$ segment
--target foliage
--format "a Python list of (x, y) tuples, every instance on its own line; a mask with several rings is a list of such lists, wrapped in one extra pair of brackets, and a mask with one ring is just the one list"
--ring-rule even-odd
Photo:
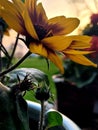
[(92, 67), (84, 66), (83, 66), (79, 64), (77, 64), (69, 60), (66, 60), (65, 63), (65, 67), (64, 65), (65, 71), (65, 72), (63, 76), (64, 76), (66, 82), (67, 81), (73, 83), (78, 87), (80, 88), (85, 86), (95, 81), (96, 79), (97, 81), (98, 73), (98, 69)]
[[(28, 117), (29, 119), (27, 104), (23, 97), (27, 91), (33, 91), (35, 95), (34, 95), (36, 99), (40, 102), (41, 106), (39, 124), (39, 130), (43, 130), (44, 126), (44, 116), (45, 112), (44, 109), (45, 105), (44, 104), (46, 100), (48, 102), (51, 96), (50, 89), (50, 84), (49, 79), (47, 74), (37, 69), (31, 68), (27, 68), (27, 64), (25, 68), (23, 68), (19, 65), (26, 59), (31, 56), (31, 52), (36, 53), (46, 58), (51, 60), (59, 69), (63, 74), (64, 70), (63, 63), (58, 54), (63, 54), (67, 56), (72, 60), (78, 63), (86, 65), (91, 65), (95, 67), (98, 66), (87, 58), (84, 54), (88, 54), (90, 52), (83, 50), (91, 45), (89, 43), (91, 38), (87, 36), (63, 36), (70, 33), (79, 25), (79, 20), (76, 18), (67, 18), (64, 16), (58, 16), (48, 20), (44, 9), (41, 3), (37, 4), (37, 0), (32, 0), (28, 1), (22, 0), (15, 0), (11, 1), (7, 0), (0, 0), (0, 8), (1, 14), (0, 14), (3, 18), (0, 17), (0, 24), (1, 28), (0, 32), (0, 80), (2, 83), (0, 83), (0, 102), (1, 106), (0, 113), (0, 129), (9, 130), (29, 130), (29, 122)], [(89, 77), (87, 81), (81, 81), (81, 77), (83, 79), (84, 71), (88, 72), (89, 71), (72, 63), (71, 61), (70, 63), (66, 63), (64, 76), (68, 81), (69, 79), (73, 82), (77, 83), (78, 86), (86, 84), (92, 82), (97, 74), (93, 75), (90, 73)], [(7, 29), (8, 25), (18, 33), (16, 39), (11, 55), (8, 51), (3, 45), (2, 40), (4, 33)], [(47, 124), (46, 129), (57, 126), (62, 126), (63, 122), (62, 115), (58, 112), (55, 111), (47, 113)], [(28, 51), (22, 58), (17, 61), (17, 63), (13, 64), (13, 60), (16, 49), (18, 44), (18, 40), (22, 40), (28, 49)], [(49, 60), (46, 60), (47, 66), (48, 70), (50, 66)], [(1, 53), (5, 54), (5, 59), (2, 57)], [(20, 36), (21, 34), (25, 36), (22, 39)], [(72, 73), (76, 74), (73, 79)], [(80, 60), (81, 59), (85, 62), (81, 62)], [(18, 66), (21, 68), (16, 69)], [(6, 58), (6, 64), (4, 64)], [(61, 42), (63, 44), (58, 44)], [(51, 76), (53, 73), (51, 71)], [(3, 82), (6, 86), (2, 84)], [(30, 61), (31, 67), (32, 65)]]
[[(2, 83), (9, 87), (6, 87), (2, 84), (0, 84), (0, 102), (1, 106), (0, 113), (0, 129), (9, 130), (29, 130), (29, 117), (28, 113), (27, 104), (24, 97), (23, 99), (23, 97), (27, 92), (28, 91), (32, 91), (32, 97), (35, 96), (35, 91), (37, 91), (37, 89), (43, 89), (50, 91), (50, 83), (47, 74), (37, 69), (33, 68), (25, 68), (19, 67), (19, 69), (16, 69), (16, 67), (20, 65), (31, 53), (29, 52), (27, 52), (25, 56), (21, 58), (18, 62), (13, 64), (14, 54), (15, 53), (18, 42), (19, 34), (17, 34), (17, 37), (15, 42), (14, 47), (12, 51), (12, 54), (9, 54), (8, 50), (3, 46), (2, 42), (0, 44), (1, 44), (0, 53), (3, 52), (5, 56), (0, 58), (0, 75)], [(31, 57), (30, 59), (30, 64), (31, 62)], [(2, 35), (3, 37), (3, 33), (2, 31)], [(49, 97), (50, 99), (50, 95), (49, 93)], [(25, 66), (28, 67), (28, 65)], [(2, 41), (2, 39), (0, 40)], [(9, 88), (9, 92), (8, 90)], [(1, 20), (2, 22), (2, 19)], [(47, 63), (46, 64), (47, 66)], [(47, 97), (47, 94), (46, 95)], [(48, 102), (48, 99), (47, 100)], [(43, 113), (44, 115), (44, 112)]]
[(62, 126), (62, 121), (63, 123), (62, 117), (60, 113), (55, 111), (51, 111), (47, 113), (46, 119), (46, 123), (47, 125), (46, 130), (49, 128), (57, 126)]
[(0, 114), (0, 129), (3, 130), (29, 130), (29, 126), (27, 122), (28, 122), (27, 106), (26, 102), (24, 100), (21, 95), (15, 95), (11, 89), (9, 90), (10, 89), (6, 87), (6, 89), (2, 87), (4, 87), (1, 83), (0, 85), (0, 107), (1, 105)]

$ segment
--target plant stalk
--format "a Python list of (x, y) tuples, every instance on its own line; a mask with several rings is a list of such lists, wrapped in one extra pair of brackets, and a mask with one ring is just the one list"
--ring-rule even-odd
[(43, 130), (44, 124), (44, 100), (42, 100), (41, 103), (41, 109), (39, 122), (39, 126), (38, 130)]
[(31, 53), (29, 50), (17, 63), (6, 70), (0, 73), (0, 77), (1, 77), (13, 70), (23, 62)]
[(15, 53), (18, 42), (19, 34), (17, 34), (17, 35), (14, 47), (11, 55), (9, 61), (7, 65), (7, 67), (8, 69), (11, 64), (14, 54)]

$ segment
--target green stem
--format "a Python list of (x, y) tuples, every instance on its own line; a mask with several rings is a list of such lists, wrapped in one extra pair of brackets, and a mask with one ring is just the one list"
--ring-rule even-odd
[(44, 100), (42, 100), (41, 103), (41, 110), (40, 115), (39, 126), (38, 130), (43, 130), (44, 124)]
[(1, 77), (13, 70), (21, 64), (31, 53), (29, 50), (24, 56), (24, 57), (21, 58), (17, 63), (6, 70), (0, 73), (0, 77)]

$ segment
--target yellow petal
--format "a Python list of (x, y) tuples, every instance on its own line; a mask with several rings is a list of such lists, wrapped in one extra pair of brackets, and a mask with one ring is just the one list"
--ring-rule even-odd
[(84, 49), (92, 47), (91, 46), (90, 42), (80, 41), (73, 41), (70, 47), (72, 49)]
[(87, 36), (51, 36), (53, 37), (48, 37), (43, 39), (42, 42), (43, 44), (49, 48), (54, 49), (52, 50), (62, 51), (68, 48), (75, 49), (80, 49), (89, 48), (91, 46), (90, 41), (91, 41), (91, 37)]
[(30, 51), (33, 53), (39, 54), (40, 55), (49, 59), (60, 69), (61, 73), (64, 73), (64, 70), (63, 65), (61, 59), (55, 54), (56, 53), (48, 49), (46, 51), (46, 48), (41, 44), (31, 43), (29, 47)]
[(31, 12), (32, 16), (35, 10), (36, 2), (36, 0), (26, 0), (25, 3), (25, 5), (29, 12), (30, 14)]
[(73, 40), (72, 44), (71, 44), (70, 48), (75, 49), (81, 49), (90, 48), (91, 44), (90, 45), (92, 37), (86, 36), (70, 36)]
[(63, 51), (63, 53), (68, 54), (75, 54), (73, 55), (82, 54), (89, 54), (94, 52), (96, 51), (80, 51), (76, 50), (66, 49), (67, 50)]
[(61, 36), (51, 36), (53, 37), (48, 37), (43, 39), (41, 42), (47, 47), (54, 50), (61, 51), (69, 47), (72, 41), (73, 40), (69, 37)]
[(63, 64), (60, 58), (53, 52), (49, 52), (48, 55), (48, 59), (50, 59), (60, 70), (63, 75), (64, 73), (64, 69)]
[(47, 23), (48, 23), (48, 19), (46, 15), (45, 11), (42, 5), (42, 3), (39, 3), (36, 7), (36, 11), (37, 15), (36, 13), (37, 20), (37, 24), (44, 25)]
[(1, 1), (3, 0), (1, 0), (0, 3), (1, 7), (2, 5), (1, 10), (1, 16), (6, 22), (10, 27), (19, 33), (25, 34), (23, 33), (25, 32), (24, 27), (23, 29), (21, 25), (23, 25), (22, 21), (21, 16), (17, 10), (16, 9), (16, 8), (13, 3), (6, 0)]
[(63, 16), (57, 16), (59, 17), (55, 17), (49, 20), (49, 24), (52, 30), (54, 35), (65, 35), (70, 33), (75, 29), (78, 27), (80, 21), (78, 20), (80, 19), (74, 18), (66, 18)]
[(7, 0), (0, 0), (0, 7), (2, 10), (2, 7), (7, 10), (9, 11), (7, 12), (10, 12), (11, 14), (11, 12), (15, 14), (19, 14), (18, 13), (13, 3)]
[(32, 53), (34, 53), (38, 54), (47, 58), (48, 54), (47, 55), (47, 50), (45, 48), (42, 44), (30, 43), (29, 48)]
[(33, 38), (38, 39), (38, 37), (34, 28), (33, 24), (31, 20), (28, 12), (27, 9), (22, 1), (18, 0), (13, 0), (13, 1), (16, 6), (17, 10), (19, 9), (19, 11), (23, 18), (25, 26), (27, 31)]
[(19, 12), (22, 13), (25, 9), (25, 7), (24, 3), (20, 0), (12, 0), (14, 5)]
[(21, 28), (23, 27), (19, 24), (20, 22), (18, 18), (19, 17), (17, 17), (11, 13), (6, 10), (3, 10), (2, 12), (2, 16), (3, 18), (7, 23), (10, 27), (19, 33), (23, 34), (24, 32), (24, 28)]
[(97, 67), (97, 64), (94, 63), (84, 56), (82, 55), (67, 55), (67, 57), (71, 59), (73, 61), (80, 64), (88, 66), (92, 66)]
[(26, 9), (25, 9), (22, 15), (23, 17), (25, 26), (27, 31), (34, 39), (38, 39), (38, 38), (37, 34), (35, 30), (32, 22)]

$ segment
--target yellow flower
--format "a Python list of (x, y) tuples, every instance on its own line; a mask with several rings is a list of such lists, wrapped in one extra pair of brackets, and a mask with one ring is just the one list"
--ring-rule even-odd
[(7, 0), (0, 0), (1, 10), (1, 15), (10, 27), (12, 28), (19, 33), (26, 36), (26, 44), (32, 53), (36, 53), (49, 59), (60, 69), (63, 74), (64, 71), (63, 64), (61, 59), (60, 58), (57, 54), (57, 52), (59, 52), (66, 55), (67, 57), (76, 62), (82, 64), (90, 66), (90, 65), (93, 66), (97, 67), (97, 65), (92, 62), (85, 57), (84, 54), (86, 54), (91, 53), (88, 51), (84, 51), (83, 52), (84, 48), (89, 48), (90, 46), (90, 44), (91, 38), (87, 36), (64, 36), (72, 32), (79, 24), (79, 20), (76, 18), (67, 18), (64, 16), (59, 16), (49, 19), (47, 18), (46, 14), (42, 5), (42, 3), (37, 4), (36, 0), (25, 0), (24, 4), (21, 0), (12, 0), (12, 2), (11, 2)]

